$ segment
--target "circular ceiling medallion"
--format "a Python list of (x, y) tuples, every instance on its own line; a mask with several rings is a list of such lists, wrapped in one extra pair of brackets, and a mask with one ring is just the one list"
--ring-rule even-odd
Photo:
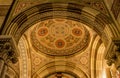
[(40, 28), (38, 32), (39, 37), (40, 36), (44, 36), (48, 34), (48, 32), (47, 28)]
[(65, 46), (65, 42), (63, 40), (59, 39), (60, 40), (55, 41), (55, 46), (58, 48), (63, 48)]
[(50, 55), (57, 55), (55, 56), (65, 55), (63, 56), (74, 54), (74, 53), (79, 52), (82, 50), (86, 48), (90, 40), (90, 35), (88, 31), (82, 23), (66, 19), (51, 19), (43, 21), (42, 21), (36, 24), (35, 25), (33, 29), (32, 28), (31, 37), (31, 42), (34, 48), (38, 50), (43, 53)]
[(72, 31), (73, 35), (77, 36), (81, 36), (82, 35), (82, 31), (78, 28), (73, 28)]
[(69, 35), (69, 25), (65, 23), (60, 23), (62, 22), (58, 23), (55, 23), (50, 26), (51, 36), (58, 38), (56, 37), (60, 38), (63, 38), (64, 36), (64, 38)]

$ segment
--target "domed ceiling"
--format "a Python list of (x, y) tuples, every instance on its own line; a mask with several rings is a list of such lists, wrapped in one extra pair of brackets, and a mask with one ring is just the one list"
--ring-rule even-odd
[(87, 46), (90, 40), (90, 36), (89, 32), (85, 26), (85, 25), (79, 22), (74, 21), (66, 19), (61, 19), (55, 18), (57, 19), (51, 19), (43, 21), (40, 22), (34, 25), (34, 27), (31, 32), (31, 42), (35, 50), (36, 50), (40, 52), (44, 53), (48, 55), (57, 56), (64, 56), (73, 54), (78, 52), (82, 52), (82, 50), (84, 50)]

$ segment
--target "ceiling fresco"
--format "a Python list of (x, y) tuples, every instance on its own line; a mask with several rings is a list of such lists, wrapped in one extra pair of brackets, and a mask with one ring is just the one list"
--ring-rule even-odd
[(85, 49), (87, 46), (90, 40), (90, 35), (88, 31), (84, 26), (84, 24), (70, 20), (64, 19), (50, 19), (48, 20), (47, 20), (40, 22), (36, 24), (35, 25), (33, 31), (32, 29), (31, 38), (31, 42), (33, 45), (33, 47), (43, 53), (50, 55), (70, 55)]
[[(11, 7), (10, 12), (7, 17), (5, 23), (6, 23), (3, 27), (2, 34), (11, 35), (14, 37), (18, 45), (19, 53), (20, 54), (19, 58), (19, 62), (13, 65), (14, 64), (9, 63), (10, 67), (17, 72), (18, 75), (20, 75), (20, 78), (108, 78), (102, 73), (106, 72), (105, 68), (106, 64), (104, 63), (105, 61), (104, 56), (107, 46), (111, 43), (109, 43), (111, 39), (115, 36), (119, 36), (119, 32), (117, 32), (117, 26), (112, 17), (108, 11), (108, 9), (105, 4), (104, 0), (35, 0), (17, 0), (10, 4), (14, 7)], [(112, 7), (112, 11), (114, 11), (117, 9), (119, 10), (115, 12), (113, 13), (113, 17), (115, 13), (117, 19), (119, 11), (120, 8), (116, 8)], [(8, 70), (8, 74), (14, 75), (14, 73), (9, 73), (13, 71), (9, 67)], [(118, 0), (114, 3), (114, 7), (116, 5)]]
[[(59, 68), (57, 65), (60, 66), (60, 71), (68, 73), (67, 72), (66, 70), (70, 70), (72, 68), (67, 68), (67, 64), (68, 66), (68, 67), (73, 65), (73, 69), (75, 70), (77, 66), (82, 70), (80, 73), (84, 72), (84, 75), (80, 74), (80, 77), (85, 76), (86, 76), (86, 78), (90, 76), (90, 50), (91, 41), (92, 41), (94, 36), (96, 36), (96, 33), (91, 29), (84, 24), (76, 21), (65, 19), (57, 18), (53, 18), (55, 19), (50, 19), (43, 21), (41, 21), (35, 24), (30, 28), (26, 31), (22, 37), (22, 40), (19, 41), (22, 42), (25, 44), (24, 46), (28, 47), (28, 53), (31, 65), (31, 68), (26, 70), (31, 70), (31, 74), (32, 78), (39, 78), (43, 77), (41, 74), (44, 70), (51, 73), (51, 72), (54, 73), (58, 71), (57, 68)], [(71, 78), (72, 76), (68, 74), (66, 74), (62, 73), (66, 76), (65, 77)], [(49, 77), (47, 78), (51, 78), (56, 75), (55, 74), (51, 75), (48, 73)], [(48, 64), (52, 62), (53, 62), (52, 66), (51, 66)], [(69, 64), (69, 62), (71, 62), (74, 64)], [(62, 63), (56, 63), (60, 61)], [(74, 78), (74, 76), (72, 77)], [(24, 43), (25, 42), (27, 43)]]

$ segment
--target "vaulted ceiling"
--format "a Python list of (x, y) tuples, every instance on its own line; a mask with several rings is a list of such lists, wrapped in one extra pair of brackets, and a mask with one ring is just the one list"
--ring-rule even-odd
[[(14, 1), (10, 0), (0, 0), (0, 10), (0, 33), (3, 35), (12, 35), (15, 39), (18, 46), (19, 52), (19, 61), (16, 65), (12, 65), (10, 64), (13, 69), (20, 77), (21, 78), (62, 78), (106, 78), (105, 71), (106, 66), (107, 68), (104, 57), (105, 59), (106, 50), (111, 41), (112, 38), (117, 37), (119, 36), (120, 32), (119, 22), (120, 18), (119, 19), (120, 13), (120, 8), (115, 6), (115, 5), (119, 5), (116, 3), (120, 3), (119, 0), (109, 0), (111, 1), (105, 0), (34, 0), (18, 0)], [(118, 10), (115, 13), (114, 10)], [(13, 67), (16, 66), (16, 68)]]

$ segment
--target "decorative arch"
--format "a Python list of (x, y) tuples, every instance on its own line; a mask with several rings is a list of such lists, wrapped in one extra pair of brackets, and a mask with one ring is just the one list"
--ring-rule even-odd
[(36, 77), (41, 78), (46, 78), (46, 76), (48, 76), (52, 74), (52, 73), (61, 72), (68, 73), (72, 75), (77, 78), (89, 78), (89, 76), (83, 71), (73, 63), (72, 62), (62, 61), (55, 61), (51, 62), (45, 65), (36, 72), (32, 77), (33, 78), (38, 78)]
[[(101, 38), (106, 45), (109, 40), (109, 36), (107, 35), (108, 31), (111, 32), (112, 37), (113, 36), (117, 36), (117, 33), (116, 32), (112, 32), (113, 29), (116, 29), (114, 28), (108, 28), (113, 25), (109, 17), (103, 14), (98, 11), (91, 8), (85, 7), (81, 5), (74, 3), (44, 3), (45, 4), (40, 4), (32, 7), (22, 12), (13, 18), (12, 21), (5, 26), (2, 32), (2, 34), (11, 35), (13, 35), (16, 39), (17, 43), (18, 42), (22, 34), (30, 27), (34, 24), (40, 21), (47, 20), (45, 19), (60, 18), (64, 18), (68, 19), (73, 20), (84, 23), (85, 24), (91, 28), (98, 33), (101, 37)], [(104, 28), (109, 27), (106, 29)]]
[[(91, 77), (93, 77), (95, 78), (96, 76), (97, 71), (96, 70), (97, 66), (95, 66), (99, 64), (99, 62), (94, 61), (97, 57), (97, 60), (102, 61), (103, 61), (102, 57), (100, 55), (99, 57), (100, 51), (100, 50), (98, 51), (99, 47), (101, 49), (107, 49), (104, 47), (108, 47), (109, 42), (111, 42), (111, 38), (119, 36), (119, 33), (118, 33), (116, 28), (111, 18), (104, 14), (96, 10), (76, 3), (59, 3), (55, 2), (57, 3), (45, 3), (36, 5), (30, 8), (23, 11), (17, 15), (13, 18), (11, 18), (12, 20), (7, 23), (1, 32), (2, 32), (3, 35), (12, 35), (15, 39), (18, 44), (19, 40), (25, 31), (35, 24), (41, 21), (42, 21), (55, 18), (62, 18), (77, 21), (87, 25), (87, 26), (95, 31), (100, 38), (97, 37), (98, 42), (94, 41), (93, 42), (92, 50), (90, 51), (94, 52), (90, 55), (92, 56), (93, 54), (94, 56), (93, 60), (91, 57), (91, 63), (94, 63), (93, 67), (96, 67), (92, 69), (94, 70)], [(54, 73), (59, 71), (55, 68), (66, 68), (64, 69), (60, 69), (60, 71), (64, 71), (75, 74), (80, 77), (81, 77), (81, 74), (78, 73), (82, 73), (86, 78), (89, 78), (89, 76), (84, 73), (80, 68), (76, 66), (71, 63), (65, 61), (61, 61), (65, 63), (63, 63), (57, 61), (50, 63), (44, 66), (37, 71), (33, 76), (33, 78), (37, 78), (38, 74), (42, 74), (40, 75), (42, 78), (44, 77), (48, 74)], [(106, 53), (103, 51), (102, 55), (104, 55)], [(49, 72), (49, 70), (52, 70), (52, 72)], [(92, 66), (90, 67), (92, 68)], [(100, 69), (99, 71), (101, 71)], [(101, 64), (102, 66), (102, 63)], [(44, 72), (46, 73), (43, 73)]]

